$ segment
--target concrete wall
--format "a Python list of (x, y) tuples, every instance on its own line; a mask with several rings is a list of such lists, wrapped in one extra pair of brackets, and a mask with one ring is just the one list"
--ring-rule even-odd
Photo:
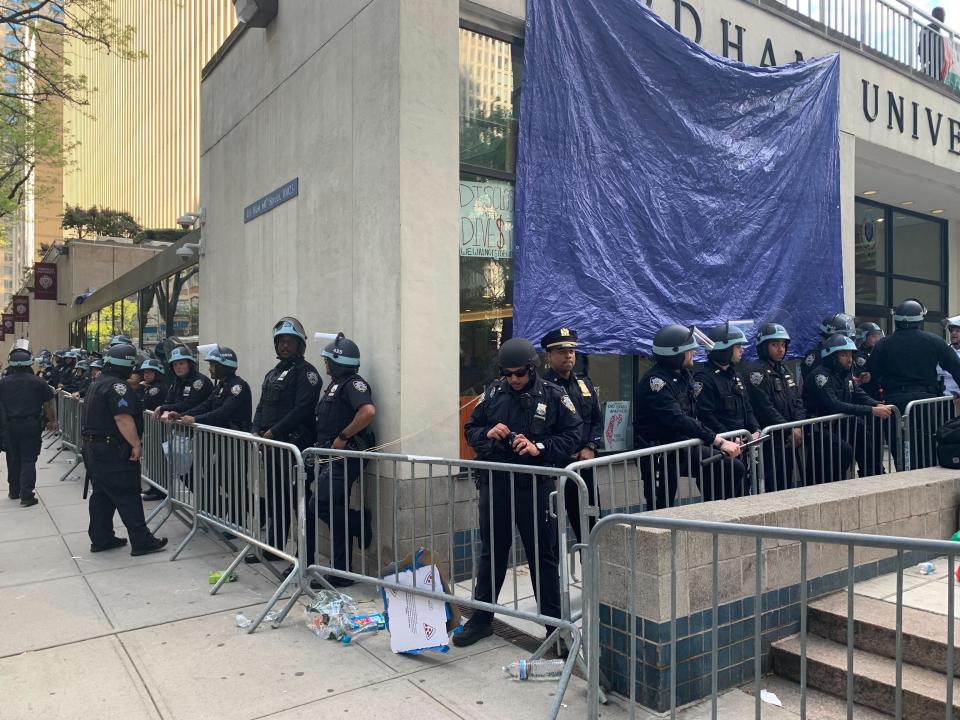
[[(247, 31), (202, 84), (201, 199), (207, 211), (201, 271), (201, 342), (221, 341), (239, 351), (242, 371), (254, 387), (274, 361), (270, 329), (279, 316), (298, 316), (309, 333), (343, 331), (360, 345), (363, 360), (361, 372), (370, 380), (379, 409), (376, 428), (381, 442), (404, 438), (403, 450), (457, 453), (458, 258), (456, 244), (458, 159), (458, 16), (456, 4), (445, 0), (288, 0), (269, 29)], [(245, 224), (244, 207), (294, 178), (299, 178), (299, 196)], [(307, 358), (320, 366), (319, 347), (311, 341)]]

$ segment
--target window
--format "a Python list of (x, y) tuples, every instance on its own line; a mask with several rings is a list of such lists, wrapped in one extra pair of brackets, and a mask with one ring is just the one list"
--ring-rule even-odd
[(928, 308), (927, 330), (941, 334), (940, 320), (947, 316), (947, 222), (858, 198), (855, 205), (856, 311), (858, 322), (875, 321), (888, 332), (893, 330), (890, 309), (906, 298), (917, 298)]

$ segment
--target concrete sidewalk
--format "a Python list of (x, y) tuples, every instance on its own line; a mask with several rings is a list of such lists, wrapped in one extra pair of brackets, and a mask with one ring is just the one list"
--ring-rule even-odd
[[(43, 450), (39, 467), (38, 505), (27, 509), (6, 498), (5, 465), (0, 471), (0, 608), (0, 716), (3, 720), (70, 719), (125, 720), (144, 718), (250, 720), (267, 717), (288, 720), (326, 716), (373, 718), (408, 716), (412, 718), (545, 718), (555, 690), (554, 683), (516, 683), (501, 677), (501, 667), (526, 652), (495, 636), (465, 650), (454, 648), (446, 655), (401, 656), (391, 653), (387, 633), (360, 638), (351, 647), (317, 639), (304, 627), (302, 606), (296, 607), (278, 630), (265, 624), (252, 636), (235, 626), (235, 615), (242, 610), (251, 618), (276, 587), (262, 567), (241, 565), (237, 582), (225, 585), (217, 596), (209, 596), (208, 572), (225, 568), (231, 557), (223, 546), (199, 535), (176, 562), (170, 562), (171, 551), (134, 559), (127, 548), (91, 555), (86, 531), (88, 510), (82, 498), (80, 472), (62, 482), (57, 479), (70, 467), (63, 455), (50, 464), (53, 450)], [(586, 718), (586, 682), (573, 678), (559, 717)], [(721, 718), (752, 716), (753, 698), (736, 690), (720, 698)], [(171, 548), (187, 533), (184, 525), (172, 517), (158, 534), (171, 538)], [(365, 609), (378, 609), (372, 588), (350, 588)], [(602, 718), (628, 718), (623, 701), (601, 708)], [(699, 705), (679, 713), (687, 720), (709, 716), (709, 706)], [(764, 718), (796, 718), (796, 713), (765, 705)], [(640, 709), (635, 717), (653, 718)]]

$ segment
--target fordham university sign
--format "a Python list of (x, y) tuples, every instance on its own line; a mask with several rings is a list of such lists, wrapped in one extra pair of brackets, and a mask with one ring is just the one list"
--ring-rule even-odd
[(955, 155), (960, 155), (960, 120), (944, 115), (914, 101), (907, 102), (904, 97), (889, 90), (882, 94), (878, 85), (862, 78), (862, 108), (865, 119), (870, 123), (886, 121), (887, 130), (893, 130), (901, 134), (910, 133), (910, 137), (915, 140), (924, 140), (936, 147), (942, 138), (949, 152)]

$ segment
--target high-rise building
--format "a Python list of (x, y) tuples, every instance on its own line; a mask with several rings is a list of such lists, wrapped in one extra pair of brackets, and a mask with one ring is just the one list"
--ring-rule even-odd
[(202, 69), (237, 24), (232, 0), (191, 0), (187, 2), (143, 2), (126, 0), (113, 4), (119, 22), (137, 29), (133, 47), (147, 54), (142, 60), (124, 60), (69, 39), (65, 53), (71, 60), (71, 73), (86, 76), (90, 88), (95, 88), (86, 107), (66, 106), (64, 122), (72, 138), (78, 143), (63, 174), (63, 204), (107, 207), (128, 212), (145, 228), (174, 228), (177, 216), (196, 208), (199, 198), (200, 81)]

